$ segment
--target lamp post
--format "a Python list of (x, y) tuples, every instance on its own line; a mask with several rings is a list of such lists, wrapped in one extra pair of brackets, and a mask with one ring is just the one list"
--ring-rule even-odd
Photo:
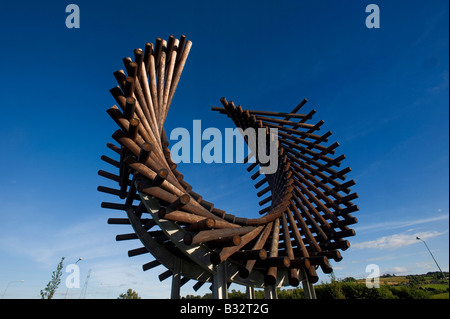
[(439, 265), (433, 255), (431, 251), (425, 241), (419, 237), (416, 237), (416, 239), (422, 241), (425, 245), (430, 254), (437, 266), (443, 277), (447, 282), (449, 285), (449, 282), (447, 278), (442, 271)]
[(2, 299), (4, 299), (4, 297), (8, 288), (10, 284), (15, 282), (19, 282), (23, 283), (25, 281), (23, 280), (19, 280), (15, 281), (10, 281), (7, 285), (2, 295)]
[[(66, 299), (69, 289), (69, 287), (67, 287), (65, 294), (64, 299)], [(77, 261), (74, 263), (76, 264), (80, 261), (84, 259), (80, 257), (79, 257)]]

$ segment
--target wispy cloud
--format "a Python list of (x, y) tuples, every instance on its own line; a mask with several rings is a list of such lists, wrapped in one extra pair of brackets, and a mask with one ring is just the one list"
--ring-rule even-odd
[(67, 291), (67, 298), (79, 298), (89, 269), (93, 270), (91, 271), (86, 298), (116, 298), (130, 288), (134, 289), (143, 298), (168, 298), (170, 294), (170, 279), (163, 282), (159, 282), (158, 275), (166, 270), (162, 265), (144, 272), (141, 265), (155, 259), (149, 254), (128, 258), (127, 250), (143, 246), (138, 240), (115, 242), (115, 235), (132, 232), (131, 226), (127, 225), (118, 226), (108, 225), (103, 217), (98, 217), (61, 227), (37, 225), (39, 227), (19, 226), (11, 231), (2, 227), (0, 234), (0, 250), (4, 256), (11, 258), (27, 258), (31, 268), (35, 268), (34, 275), (37, 282), (28, 287), (32, 293), (31, 295), (22, 294), (14, 297), (19, 298), (39, 298), (38, 292), (48, 280), (49, 275), (55, 268), (62, 256), (66, 257), (64, 266), (74, 262), (80, 257), (84, 258), (78, 265), (80, 269), (80, 288), (66, 290), (65, 281), (67, 273), (63, 270), (62, 282), (54, 298), (65, 298)]
[(14, 254), (27, 257), (44, 268), (53, 265), (62, 257), (66, 257), (66, 261), (70, 263), (70, 259), (75, 259), (81, 257), (90, 259), (117, 255), (117, 251), (111, 248), (114, 244), (115, 230), (107, 225), (105, 220), (101, 218), (94, 218), (94, 219), (73, 224), (55, 229), (54, 226), (46, 225), (39, 225), (39, 227), (15, 225), (20, 228), (13, 232), (3, 228), (0, 238), (2, 245), (1, 250)]
[(448, 70), (446, 70), (442, 73), (440, 82), (439, 82), (433, 86), (428, 89), (429, 92), (432, 93), (436, 94), (441, 93), (449, 88), (449, 74)]
[(408, 246), (413, 244), (418, 243), (416, 237), (419, 237), (423, 239), (426, 239), (439, 236), (444, 234), (448, 232), (448, 231), (443, 232), (434, 231), (430, 232), (423, 232), (412, 234), (397, 234), (386, 236), (381, 237), (374, 240), (357, 243), (352, 245), (353, 249), (396, 249), (401, 247)]
[(410, 227), (415, 225), (419, 225), (431, 222), (448, 220), (450, 215), (446, 214), (436, 216), (427, 218), (410, 220), (393, 221), (389, 221), (356, 227), (354, 228), (358, 232), (363, 232), (367, 233), (369, 231), (383, 230), (396, 229)]

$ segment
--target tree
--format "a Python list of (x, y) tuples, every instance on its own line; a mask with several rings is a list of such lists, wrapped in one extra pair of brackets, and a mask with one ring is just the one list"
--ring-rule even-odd
[(55, 293), (55, 292), (59, 285), (61, 281), (62, 271), (64, 258), (63, 256), (60, 262), (57, 266), (57, 268), (52, 274), (52, 278), (44, 289), (40, 291), (41, 299), (52, 299)]
[(408, 279), (409, 279), (409, 285), (413, 287), (417, 287), (422, 284), (426, 282), (424, 276), (418, 275), (410, 275), (405, 277)]
[(137, 293), (138, 292), (136, 292), (130, 288), (130, 289), (127, 290), (127, 292), (119, 295), (118, 299), (141, 299)]

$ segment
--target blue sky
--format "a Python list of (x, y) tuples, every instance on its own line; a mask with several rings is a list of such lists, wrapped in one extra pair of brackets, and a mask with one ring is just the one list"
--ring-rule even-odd
[[(201, 119), (203, 127), (233, 127), (231, 120), (209, 109), (223, 96), (249, 109), (291, 111), (304, 97), (309, 100), (303, 110), (317, 109), (315, 120), (324, 119), (323, 131), (332, 130), (332, 140), (341, 143), (336, 153), (347, 155), (344, 163), (352, 168), (349, 178), (357, 182), (353, 189), (359, 194), (356, 233), (350, 240), (352, 247), (343, 253), (343, 261), (333, 264), (337, 278), (349, 276), (364, 278), (367, 264), (378, 264), (382, 273), (408, 274), (435, 271), (436, 267), (423, 244), (414, 239), (417, 235), (425, 239), (443, 269), (448, 270), (449, 162), (449, 132), (448, 1), (341, 1), (136, 1), (125, 4), (121, 1), (76, 1), (80, 8), (80, 29), (67, 29), (65, 7), (71, 2), (53, 1), (1, 2), (0, 10), (2, 114), (0, 172), (0, 294), (12, 280), (25, 280), (9, 284), (5, 298), (37, 298), (63, 255), (69, 264), (81, 257), (81, 286), (90, 268), (91, 275), (86, 296), (90, 298), (115, 298), (130, 287), (146, 298), (169, 298), (170, 279), (160, 283), (156, 276), (165, 270), (159, 267), (147, 272), (141, 271), (141, 265), (153, 259), (149, 256), (127, 257), (127, 250), (139, 247), (139, 243), (115, 242), (115, 234), (131, 232), (128, 226), (108, 226), (105, 221), (122, 213), (100, 208), (100, 202), (113, 199), (96, 191), (98, 185), (109, 185), (96, 173), (100, 169), (111, 169), (99, 159), (102, 154), (114, 156), (106, 147), (116, 127), (105, 111), (115, 103), (107, 90), (116, 85), (112, 72), (122, 68), (122, 58), (133, 54), (133, 50), (161, 37), (186, 35), (193, 45), (166, 123), (167, 131), (177, 127), (192, 128), (192, 120)], [(257, 216), (258, 200), (249, 176), (242, 164), (180, 164), (180, 170), (198, 193), (219, 207), (237, 215)], [(381, 29), (367, 29), (365, 7), (372, 2), (380, 6)], [(70, 289), (67, 298), (78, 298), (81, 289)], [(192, 283), (182, 287), (182, 294), (193, 293)], [(66, 292), (63, 283), (54, 297), (62, 298)], [(330, 276), (320, 274), (324, 282)]]

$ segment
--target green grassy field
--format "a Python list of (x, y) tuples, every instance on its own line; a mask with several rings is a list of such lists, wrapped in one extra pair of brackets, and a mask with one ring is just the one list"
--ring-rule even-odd
[(447, 293), (444, 293), (432, 295), (430, 299), (449, 299), (449, 292), (445, 292)]
[[(436, 278), (436, 275), (431, 274), (429, 275), (420, 275), (398, 276), (393, 276), (383, 277), (379, 278), (380, 286), (385, 286), (390, 287), (393, 292), (402, 290), (403, 288), (406, 292), (407, 289), (411, 290), (417, 290), (424, 294), (417, 294), (424, 298), (435, 299), (449, 299), (449, 285), (445, 283), (442, 279), (440, 280)], [(355, 283), (360, 284), (365, 284), (365, 279), (360, 279), (355, 281)]]
[[(443, 280), (441, 276), (424, 274), (426, 275), (392, 276), (386, 275), (380, 278), (380, 288), (368, 288), (364, 279), (357, 280), (353, 278), (335, 279), (328, 283), (323, 282), (313, 285), (318, 299), (449, 299), (449, 285)], [(278, 299), (304, 299), (303, 289), (300, 287), (293, 289), (277, 289)], [(245, 299), (245, 293), (233, 290), (229, 294), (229, 299)], [(211, 293), (204, 296), (197, 296), (189, 295), (185, 297), (189, 299), (211, 298)], [(260, 299), (264, 298), (264, 292), (261, 290), (256, 290), (256, 299)]]

